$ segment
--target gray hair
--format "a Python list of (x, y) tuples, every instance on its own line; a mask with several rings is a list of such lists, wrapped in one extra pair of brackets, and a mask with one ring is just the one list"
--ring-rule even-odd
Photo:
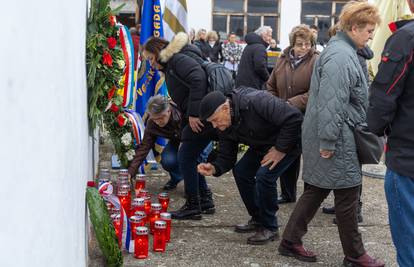
[(147, 108), (146, 112), (150, 114), (151, 115), (156, 115), (168, 110), (169, 106), (169, 102), (168, 97), (160, 95), (155, 95), (150, 98), (147, 103)]
[(269, 26), (263, 26), (261, 27), (256, 30), (255, 29), (255, 33), (259, 35), (260, 36), (261, 36), (269, 31), (273, 31), (271, 27)]

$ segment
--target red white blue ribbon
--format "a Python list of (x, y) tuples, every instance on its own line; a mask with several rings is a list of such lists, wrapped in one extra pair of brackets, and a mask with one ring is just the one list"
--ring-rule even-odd
[(128, 107), (133, 103), (134, 97), (134, 89), (133, 91), (134, 85), (134, 48), (131, 36), (127, 27), (123, 25), (120, 25), (119, 32), (121, 47), (123, 52), (125, 64), (125, 68), (124, 73), (125, 77), (124, 84), (123, 107)]

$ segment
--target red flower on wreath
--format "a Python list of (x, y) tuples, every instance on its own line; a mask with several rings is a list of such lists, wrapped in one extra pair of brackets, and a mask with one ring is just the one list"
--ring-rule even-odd
[(117, 41), (114, 37), (111, 37), (107, 38), (108, 47), (111, 49), (114, 49), (116, 45)]
[(111, 111), (115, 113), (119, 111), (119, 107), (117, 105), (113, 104), (112, 104), (110, 108)]
[(108, 100), (111, 100), (112, 99), (114, 95), (116, 90), (115, 86), (113, 86), (109, 92), (108, 90), (108, 96), (107, 94)]
[(110, 15), (109, 17), (109, 21), (111, 26), (115, 26), (116, 20), (115, 21), (115, 16)]
[(119, 114), (117, 117), (117, 120), (120, 127), (125, 126), (126, 122), (126, 118), (123, 114)]
[(103, 64), (107, 65), (111, 67), (112, 67), (112, 65), (113, 61), (111, 56), (106, 50), (103, 54), (102, 58), (103, 60)]

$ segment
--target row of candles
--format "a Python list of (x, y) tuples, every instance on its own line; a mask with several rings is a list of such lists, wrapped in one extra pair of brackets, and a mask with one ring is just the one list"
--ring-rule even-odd
[[(158, 203), (151, 203), (151, 194), (145, 188), (145, 183), (146, 177), (142, 174), (137, 175), (135, 181), (135, 195), (132, 199), (131, 185), (127, 169), (121, 169), (117, 179), (115, 192), (119, 199), (122, 207), (125, 211), (130, 222), (131, 236), (131, 240), (134, 240), (134, 257), (140, 259), (144, 259), (148, 257), (149, 239), (149, 234), (153, 234), (153, 252), (165, 252), (166, 247), (166, 243), (170, 241), (171, 233), (171, 214), (167, 212), (169, 203), (169, 197), (168, 193), (164, 192), (158, 194)], [(107, 207), (111, 217), (120, 246), (122, 241), (122, 227), (120, 210), (113, 206), (111, 203), (107, 202)], [(105, 169), (101, 171), (99, 183), (109, 182), (109, 170)], [(149, 227), (145, 227), (148, 223)]]

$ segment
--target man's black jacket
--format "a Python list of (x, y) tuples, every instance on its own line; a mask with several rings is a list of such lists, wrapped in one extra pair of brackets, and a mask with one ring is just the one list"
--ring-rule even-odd
[(387, 141), (386, 164), (390, 169), (403, 176), (414, 177), (414, 67), (413, 63), (414, 49), (414, 21), (397, 22), (396, 25), (401, 27), (387, 40), (382, 56), (378, 72), (371, 86), (370, 102), (367, 117), (370, 130), (380, 136), (386, 134), (388, 137)]
[(236, 162), (239, 143), (245, 144), (262, 155), (265, 155), (273, 145), (278, 151), (286, 153), (297, 147), (300, 141), (301, 127), (303, 118), (301, 112), (293, 106), (265, 91), (251, 88), (241, 87), (233, 91), (229, 97), (232, 113), (232, 119), (231, 126), (224, 131), (219, 133), (219, 152), (216, 160), (212, 163), (215, 167), (216, 171), (215, 176), (219, 176), (232, 168)]
[(266, 48), (268, 45), (260, 36), (254, 33), (248, 33), (245, 38), (247, 45), (244, 49), (240, 62), (236, 79), (236, 87), (242, 86), (251, 87), (257, 89), (262, 89), (265, 83), (269, 77), (269, 73), (267, 69), (267, 53)]

